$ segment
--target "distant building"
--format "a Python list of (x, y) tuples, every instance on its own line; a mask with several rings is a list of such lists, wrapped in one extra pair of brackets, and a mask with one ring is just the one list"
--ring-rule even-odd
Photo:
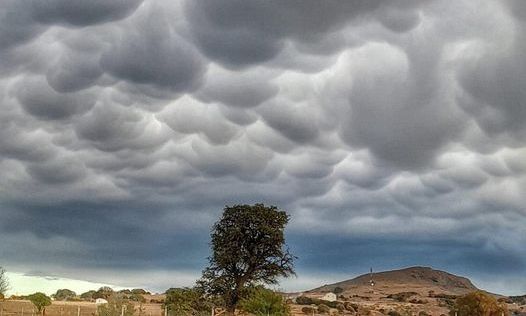
[(96, 304), (99, 305), (106, 304), (109, 302), (105, 299), (101, 298), (97, 298), (95, 301)]
[(333, 302), (337, 300), (337, 295), (335, 293), (329, 292), (330, 293), (326, 293), (322, 298), (321, 296), (321, 299), (326, 301)]

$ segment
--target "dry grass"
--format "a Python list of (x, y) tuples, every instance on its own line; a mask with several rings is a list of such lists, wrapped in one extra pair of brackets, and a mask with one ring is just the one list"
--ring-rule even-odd
[[(97, 307), (95, 303), (87, 302), (62, 302), (54, 301), (51, 306), (46, 307), (45, 316), (78, 316), (79, 310), (80, 308), (80, 316), (91, 316), (96, 315)], [(31, 302), (24, 300), (7, 300), (5, 301), (0, 301), (0, 316), (39, 316), (39, 314)], [(161, 304), (136, 304), (135, 307), (137, 311), (135, 315), (142, 316), (162, 316), (163, 312)]]

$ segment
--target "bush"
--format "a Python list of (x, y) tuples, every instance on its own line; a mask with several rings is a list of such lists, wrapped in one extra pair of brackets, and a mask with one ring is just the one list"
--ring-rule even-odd
[(318, 313), (323, 314), (329, 314), (330, 312), (330, 307), (324, 304), (321, 304), (317, 307)]
[(290, 310), (283, 297), (271, 290), (263, 288), (257, 288), (251, 292), (247, 298), (241, 300), (239, 306), (243, 311), (251, 313), (257, 316), (265, 316), (269, 315), (280, 316), (286, 316), (290, 315)]
[(495, 298), (488, 294), (482, 291), (477, 291), (468, 294), (461, 297), (457, 298), (451, 311), (449, 315), (455, 315), (455, 313), (459, 316), (494, 316), (509, 315), (507, 308), (503, 304), (499, 304)]
[(420, 311), (418, 314), (418, 316), (431, 316), (431, 315), (424, 311)]
[(306, 307), (302, 307), (301, 311), (305, 314), (310, 315), (311, 315), (316, 311), (315, 308), (308, 306), (304, 306)]
[(312, 302), (315, 300), (311, 298), (306, 296), (300, 296), (296, 298), (296, 303), (300, 305), (311, 305), (316, 303)]
[(350, 312), (355, 313), (358, 309), (358, 305), (354, 303), (346, 302), (344, 304), (345, 309)]
[(413, 296), (418, 295), (416, 292), (399, 292), (401, 293), (392, 294), (388, 295), (387, 298), (391, 298), (397, 301), (402, 302), (406, 302), (409, 298)]
[(343, 293), (344, 291), (344, 289), (340, 287), (336, 286), (338, 287), (336, 287), (333, 289), (333, 293), (338, 295), (339, 294)]
[(189, 288), (172, 288), (168, 290), (167, 289), (166, 294), (165, 305), (168, 309), (171, 315), (194, 315), (202, 313), (208, 313), (212, 310), (212, 305), (209, 301), (205, 299), (201, 292), (195, 289)]

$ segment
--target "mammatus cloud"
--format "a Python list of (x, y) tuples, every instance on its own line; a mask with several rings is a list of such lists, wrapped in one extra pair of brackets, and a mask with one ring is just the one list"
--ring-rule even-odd
[[(408, 265), (429, 265), (471, 276), (482, 286), (510, 293), (526, 292), (520, 275), (526, 273), (524, 196), (526, 181), (524, 57), (525, 6), (522, 1), (478, 3), (438, 1), (294, 1), (286, 3), (254, 1), (3, 1), (0, 5), (0, 222), (0, 255), (9, 271), (33, 272), (35, 261), (44, 274), (72, 278), (83, 275), (88, 281), (155, 288), (190, 284), (206, 261), (209, 228), (225, 204), (262, 202), (280, 206), (293, 216), (288, 231), (291, 246), (297, 253), (299, 278), (282, 284), (291, 289), (325, 283), (323, 271), (331, 271), (331, 280), (365, 271), (371, 266), (388, 269)], [(499, 280), (512, 280), (506, 289)]]

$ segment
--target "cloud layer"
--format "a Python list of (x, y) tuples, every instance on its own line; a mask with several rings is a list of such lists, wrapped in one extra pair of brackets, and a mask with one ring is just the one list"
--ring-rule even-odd
[[(209, 228), (226, 204), (264, 202), (288, 210), (293, 218), (288, 230), (291, 247), (297, 251), (299, 279), (296, 284), (314, 284), (323, 271), (345, 275), (405, 265), (432, 265), (476, 278), (480, 285), (511, 293), (526, 292), (523, 278), (517, 277), (504, 289), (498, 281), (526, 274), (525, 238), (526, 148), (526, 93), (525, 62), (526, 6), (521, 0), (483, 3), (439, 1), (292, 1), (285, 3), (253, 0), (179, 1), (6, 1), (0, 4), (0, 232), (0, 256), (8, 269), (24, 272), (34, 270), (34, 261), (46, 274), (76, 278), (80, 272), (91, 281), (124, 285), (131, 281), (158, 289), (187, 283), (205, 265)], [(144, 277), (128, 278), (135, 271), (143, 271)], [(158, 277), (161, 273), (173, 276), (173, 281)], [(294, 281), (285, 285), (295, 289)]]

